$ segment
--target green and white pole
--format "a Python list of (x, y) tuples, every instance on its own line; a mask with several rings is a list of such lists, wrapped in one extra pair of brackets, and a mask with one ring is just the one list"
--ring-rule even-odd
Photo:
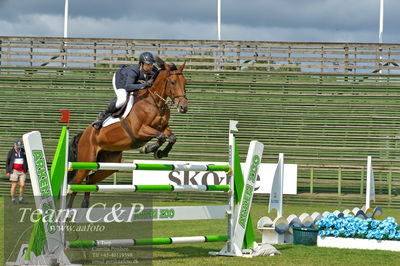
[(243, 174), (245, 183), (238, 208), (236, 211), (235, 219), (234, 220), (235, 232), (233, 240), (234, 250), (235, 254), (241, 251), (244, 243), (248, 246), (245, 248), (253, 247), (258, 244), (256, 244), (252, 227), (251, 223), (249, 223), (251, 220), (250, 213), (252, 201), (253, 196), (257, 178), (257, 176), (263, 153), (264, 145), (257, 141), (251, 141), (247, 156), (246, 162), (243, 170)]
[(206, 192), (215, 191), (226, 192), (230, 190), (230, 185), (69, 185), (68, 190), (72, 192), (151, 192), (172, 191), (176, 192), (181, 191), (187, 191)]
[[(243, 256), (242, 248), (247, 249), (253, 248), (257, 246), (254, 236), (250, 214), (251, 205), (254, 192), (255, 184), (263, 152), (264, 146), (263, 144), (257, 141), (251, 141), (244, 169), (242, 172), (240, 164), (235, 137), (230, 135), (230, 158), (233, 162), (232, 168), (234, 172), (234, 176), (232, 184), (234, 188), (233, 193), (235, 196), (235, 203), (231, 218), (228, 222), (228, 234), (229, 238), (225, 247), (219, 252), (209, 252), (213, 255), (234, 256)], [(234, 123), (235, 127), (237, 123)]]
[(229, 165), (202, 165), (180, 164), (147, 164), (125, 163), (113, 163), (91, 162), (69, 162), (68, 167), (68, 171), (77, 170), (124, 170), (128, 171), (139, 170), (165, 171), (225, 171), (229, 171), (230, 169)]
[(233, 248), (232, 240), (234, 235), (234, 218), (233, 214), (235, 213), (235, 198), (234, 194), (235, 190), (235, 182), (234, 178), (236, 173), (235, 168), (235, 155), (238, 151), (236, 149), (236, 141), (235, 136), (233, 132), (237, 132), (238, 131), (237, 127), (238, 121), (230, 120), (229, 129), (229, 144), (228, 148), (229, 160), (229, 164), (231, 171), (229, 175), (227, 176), (228, 180), (228, 184), (230, 185), (231, 191), (229, 198), (229, 209), (227, 214), (228, 218), (228, 225), (227, 229), (228, 239), (226, 247), (227, 247), (227, 252), (230, 253), (232, 252)]
[(228, 238), (226, 235), (211, 235), (209, 236), (201, 236), (179, 237), (151, 238), (139, 239), (122, 239), (100, 240), (91, 240), (73, 241), (67, 242), (67, 248), (85, 248), (102, 247), (125, 246), (132, 246), (155, 245), (182, 244), (191, 243), (219, 242), (226, 242)]

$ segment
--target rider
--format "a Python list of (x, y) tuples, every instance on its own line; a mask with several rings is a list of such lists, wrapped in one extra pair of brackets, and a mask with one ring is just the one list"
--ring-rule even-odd
[(147, 88), (151, 86), (153, 81), (153, 76), (159, 70), (154, 66), (155, 60), (153, 55), (149, 52), (145, 52), (139, 55), (139, 64), (131, 66), (127, 66), (123, 65), (119, 70), (117, 70), (113, 78), (113, 82), (114, 90), (117, 96), (117, 98), (112, 99), (107, 107), (105, 111), (100, 112), (96, 119), (92, 124), (94, 128), (99, 129), (106, 118), (110, 115), (115, 112), (125, 104), (127, 97), (127, 93), (133, 92), (138, 90)]

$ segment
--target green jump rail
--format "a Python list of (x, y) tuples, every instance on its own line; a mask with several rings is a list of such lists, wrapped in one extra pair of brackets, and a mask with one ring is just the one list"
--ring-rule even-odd
[(229, 185), (69, 185), (68, 189), (72, 192), (152, 192), (185, 191), (214, 191), (227, 192), (231, 189)]
[(229, 239), (227, 235), (212, 235), (208, 236), (204, 236), (182, 237), (176, 237), (154, 238), (132, 239), (96, 240), (87, 240), (69, 241), (66, 245), (70, 248), (90, 248), (94, 247), (115, 246), (120, 246), (121, 244), (128, 245), (136, 246), (145, 245), (163, 245), (174, 244), (193, 243), (216, 242), (225, 242)]
[(207, 165), (198, 165), (176, 164), (148, 164), (124, 163), (109, 163), (87, 162), (70, 162), (68, 171), (79, 170), (145, 170), (168, 171), (178, 170), (185, 171), (224, 171), (226, 172), (231, 171), (229, 165), (215, 165), (211, 164)]

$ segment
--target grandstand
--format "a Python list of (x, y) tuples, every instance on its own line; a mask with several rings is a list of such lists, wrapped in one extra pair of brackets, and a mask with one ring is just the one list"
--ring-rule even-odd
[[(185, 72), (188, 83), (189, 112), (183, 116), (172, 110), (171, 125), (178, 139), (170, 156), (170, 160), (226, 161), (228, 119), (240, 120), (239, 147), (243, 159), (249, 140), (256, 139), (265, 144), (264, 162), (277, 162), (278, 153), (285, 153), (285, 162), (298, 164), (298, 195), (285, 196), (285, 202), (296, 203), (362, 205), (365, 187), (367, 156), (373, 157), (378, 205), (400, 206), (400, 137), (399, 133), (400, 113), (400, 74), (397, 63), (400, 56), (400, 44), (302, 43), (215, 41), (94, 39), (76, 39), (25, 37), (0, 37), (0, 85), (2, 93), (0, 108), (0, 167), (4, 169), (5, 158), (14, 141), (28, 131), (37, 130), (42, 131), (47, 158), (51, 161), (60, 129), (58, 109), (71, 109), (71, 134), (77, 133), (85, 128), (107, 104), (114, 95), (111, 86), (111, 77), (120, 64), (136, 62), (141, 51), (149, 51), (178, 64), (186, 59), (188, 67)], [(124, 161), (135, 159), (151, 159), (150, 155), (142, 155), (136, 150), (125, 152)], [(8, 196), (9, 184), (2, 170), (0, 189), (0, 194)], [(131, 175), (121, 173), (116, 176), (118, 183), (130, 183)], [(262, 196), (256, 195), (255, 200), (261, 200)], [(203, 197), (196, 194), (190, 197)]]

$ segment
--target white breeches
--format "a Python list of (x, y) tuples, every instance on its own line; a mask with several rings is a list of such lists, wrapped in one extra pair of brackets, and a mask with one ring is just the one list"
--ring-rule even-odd
[(117, 97), (117, 100), (115, 106), (118, 109), (122, 107), (125, 103), (127, 98), (127, 91), (124, 89), (123, 88), (117, 89), (115, 83), (115, 73), (112, 80), (113, 86), (113, 88), (115, 93)]

